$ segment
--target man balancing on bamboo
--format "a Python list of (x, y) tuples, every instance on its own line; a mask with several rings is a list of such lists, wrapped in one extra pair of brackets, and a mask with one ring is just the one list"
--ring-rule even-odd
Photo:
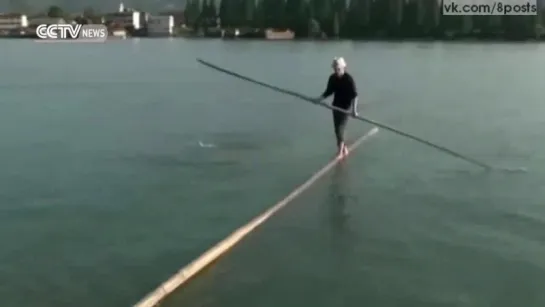
[[(355, 83), (351, 75), (346, 72), (346, 61), (341, 57), (337, 58), (334, 58), (332, 65), (334, 72), (328, 79), (327, 86), (324, 92), (320, 97), (316, 99), (316, 103), (322, 103), (323, 99), (327, 98), (333, 94), (334, 96), (332, 106), (351, 112), (354, 116), (358, 116), (357, 109), (357, 91)], [(348, 153), (348, 148), (345, 143), (344, 138), (345, 130), (349, 115), (339, 111), (333, 110), (334, 131), (336, 138), (338, 150), (338, 158), (344, 158)]]

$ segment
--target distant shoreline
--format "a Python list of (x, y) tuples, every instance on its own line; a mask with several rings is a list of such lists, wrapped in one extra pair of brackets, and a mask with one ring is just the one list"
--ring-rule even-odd
[[(218, 40), (232, 42), (295, 42), (320, 42), (324, 43), (339, 42), (353, 42), (357, 43), (372, 42), (388, 42), (393, 43), (410, 42), (431, 43), (435, 42), (440, 43), (544, 43), (545, 39), (511, 40), (500, 38), (489, 38), (485, 39), (471, 38), (429, 39), (407, 38), (376, 38), (354, 39), (345, 38), (333, 39), (312, 39), (306, 38), (284, 39), (249, 38), (224, 38), (210, 37), (188, 36), (163, 36), (159, 37), (139, 36), (134, 36), (132, 37), (122, 38), (112, 37), (107, 39), (116, 41), (120, 40), (143, 39), (155, 40), (158, 39), (166, 39), (203, 40)], [(37, 37), (24, 37), (0, 36), (0, 40), (37, 40)]]

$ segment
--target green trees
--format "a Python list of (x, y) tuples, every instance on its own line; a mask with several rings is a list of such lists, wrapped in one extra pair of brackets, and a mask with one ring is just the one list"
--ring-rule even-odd
[(238, 0), (240, 1), (239, 5), (241, 10), (241, 23), (243, 23), (246, 25), (253, 25), (255, 22), (256, 17), (257, 19), (256, 12), (256, 4), (254, 0)]
[(214, 0), (187, 0), (186, 5), (184, 12), (185, 23), (192, 28), (197, 31), (201, 29), (205, 29), (218, 26), (216, 21), (218, 16), (216, 6)]
[(349, 37), (357, 37), (368, 36), (372, 30), (371, 27), (371, 0), (351, 0), (347, 9), (345, 21), (343, 25), (343, 34)]
[(308, 0), (287, 0), (285, 6), (285, 26), (295, 32), (298, 36), (307, 37), (309, 33), (309, 29), (308, 25), (311, 18), (310, 6)]
[(47, 12), (47, 16), (53, 18), (63, 18), (64, 16), (65, 15), (63, 9), (58, 6), (54, 5), (49, 7)]
[[(299, 38), (323, 32), (330, 37), (362, 38), (369, 37), (393, 38), (455, 37), (464, 37), (471, 36), (488, 37), (500, 34), (514, 38), (534, 37), (543, 28), (538, 26), (544, 23), (543, 17), (529, 16), (506, 16), (498, 22), (498, 16), (445, 16), (441, 14), (442, 0), (220, 0), (218, 13), (223, 27), (287, 28), (293, 30)], [(197, 10), (206, 11), (215, 3), (208, 0), (188, 0), (188, 16), (198, 15)], [(194, 2), (205, 1), (198, 10)], [(197, 17), (188, 17), (189, 21)], [(212, 12), (205, 15), (212, 16)]]
[(264, 12), (264, 18), (263, 23), (266, 28), (282, 28), (286, 27), (286, 21), (285, 17), (286, 7), (286, 0), (262, 0), (262, 8)]
[(237, 0), (222, 0), (220, 1), (219, 10), (219, 14), (220, 22), (222, 27), (231, 27), (235, 25), (236, 21), (236, 4)]
[(198, 23), (200, 27), (213, 27), (217, 26), (217, 21), (216, 23), (217, 15), (217, 11), (216, 7), (215, 2), (214, 0), (200, 0), (202, 1), (201, 6), (202, 4), (201, 9), (199, 13), (198, 19)]
[(219, 17), (221, 21), (221, 27), (238, 27), (251, 25), (245, 23), (246, 15), (248, 10), (245, 6), (252, 4), (249, 0), (221, 0), (219, 8)]
[(201, 13), (200, 1), (198, 0), (187, 0), (186, 5), (184, 11), (185, 24), (189, 26), (195, 26)]
[(92, 7), (86, 7), (83, 11), (82, 16), (85, 18), (91, 19), (96, 18), (97, 15)]

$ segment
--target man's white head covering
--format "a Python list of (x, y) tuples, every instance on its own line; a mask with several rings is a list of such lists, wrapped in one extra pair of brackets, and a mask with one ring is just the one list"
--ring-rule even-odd
[(333, 60), (332, 66), (334, 67), (338, 67), (342, 69), (346, 68), (346, 63), (343, 57), (335, 57)]

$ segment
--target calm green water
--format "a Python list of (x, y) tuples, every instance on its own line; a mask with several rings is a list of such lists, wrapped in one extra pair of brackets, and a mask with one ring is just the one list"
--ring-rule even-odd
[[(0, 294), (6, 306), (130, 306), (183, 266), (230, 232), (283, 197), (329, 160), (335, 151), (329, 112), (203, 68), (193, 60), (198, 56), (274, 84), (315, 96), (323, 91), (332, 56), (344, 55), (367, 103), (360, 112), (495, 165), (528, 168), (528, 173), (482, 173), (477, 168), (383, 130), (348, 159), (186, 288), (172, 296), (166, 306), (544, 306), (545, 275), (545, 178), (544, 111), (545, 49), (542, 45), (405, 43), (284, 43), (158, 40), (124, 41), (102, 44), (42, 44), (4, 40), (0, 46), (9, 57), (0, 57), (0, 87), (3, 93), (0, 114)], [(354, 140), (371, 126), (351, 121), (349, 137)]]

